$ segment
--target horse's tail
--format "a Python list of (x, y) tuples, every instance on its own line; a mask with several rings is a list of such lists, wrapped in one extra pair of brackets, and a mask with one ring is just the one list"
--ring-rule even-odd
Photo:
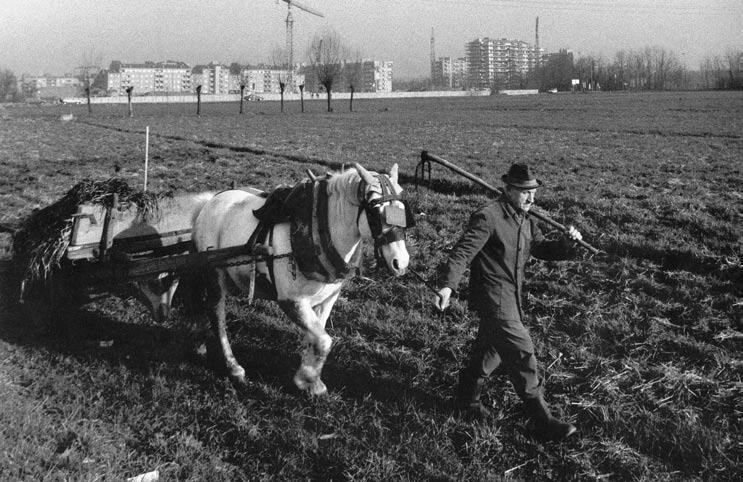
[[(187, 316), (192, 317), (198, 315), (203, 308), (206, 293), (204, 279), (204, 273), (200, 270), (192, 270), (181, 275), (179, 279), (179, 287), (176, 293), (176, 303), (183, 308)], [(190, 217), (190, 224), (192, 232), (197, 218), (207, 203), (215, 196), (215, 192), (208, 191), (194, 195)], [(197, 251), (192, 239), (190, 244), (189, 251), (193, 253)]]

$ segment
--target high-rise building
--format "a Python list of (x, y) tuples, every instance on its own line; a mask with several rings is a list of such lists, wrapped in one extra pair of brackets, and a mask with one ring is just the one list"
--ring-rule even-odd
[(393, 61), (379, 61), (367, 60), (362, 63), (363, 65), (362, 71), (369, 87), (369, 92), (392, 92), (393, 72)]
[(468, 75), (468, 83), (470, 88), (480, 89), (497, 88), (524, 88), (527, 81), (528, 74), (536, 68), (538, 58), (542, 55), (542, 51), (521, 40), (478, 38), (466, 44), (466, 58), (469, 70)]

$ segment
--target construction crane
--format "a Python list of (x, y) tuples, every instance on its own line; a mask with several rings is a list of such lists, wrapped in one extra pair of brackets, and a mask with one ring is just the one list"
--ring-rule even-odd
[(293, 23), (292, 6), (296, 7), (306, 12), (319, 17), (323, 17), (325, 16), (321, 13), (293, 0), (281, 0), (287, 4), (286, 31), (286, 48), (287, 52), (288, 74), (287, 84), (290, 90), (293, 90), (293, 71), (294, 67), (293, 50)]

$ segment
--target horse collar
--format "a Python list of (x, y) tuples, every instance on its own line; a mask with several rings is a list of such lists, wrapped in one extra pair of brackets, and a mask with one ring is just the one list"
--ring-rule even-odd
[(327, 179), (304, 183), (303, 188), (306, 193), (306, 203), (303, 208), (305, 215), (300, 219), (292, 219), (291, 236), (292, 247), (300, 271), (308, 278), (323, 282), (333, 282), (351, 275), (360, 258), (361, 250), (357, 248), (350, 263), (346, 263), (331, 241), (328, 213)]

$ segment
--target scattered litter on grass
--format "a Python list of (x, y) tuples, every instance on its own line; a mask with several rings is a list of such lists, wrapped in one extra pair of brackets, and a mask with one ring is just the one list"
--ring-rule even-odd
[(730, 329), (719, 333), (714, 336), (714, 339), (721, 341), (732, 339), (735, 340), (743, 340), (743, 333)]
[(519, 465), (506, 470), (505, 472), (504, 470), (504, 476), (508, 476), (515, 471), (527, 465), (529, 461), (528, 461)]

